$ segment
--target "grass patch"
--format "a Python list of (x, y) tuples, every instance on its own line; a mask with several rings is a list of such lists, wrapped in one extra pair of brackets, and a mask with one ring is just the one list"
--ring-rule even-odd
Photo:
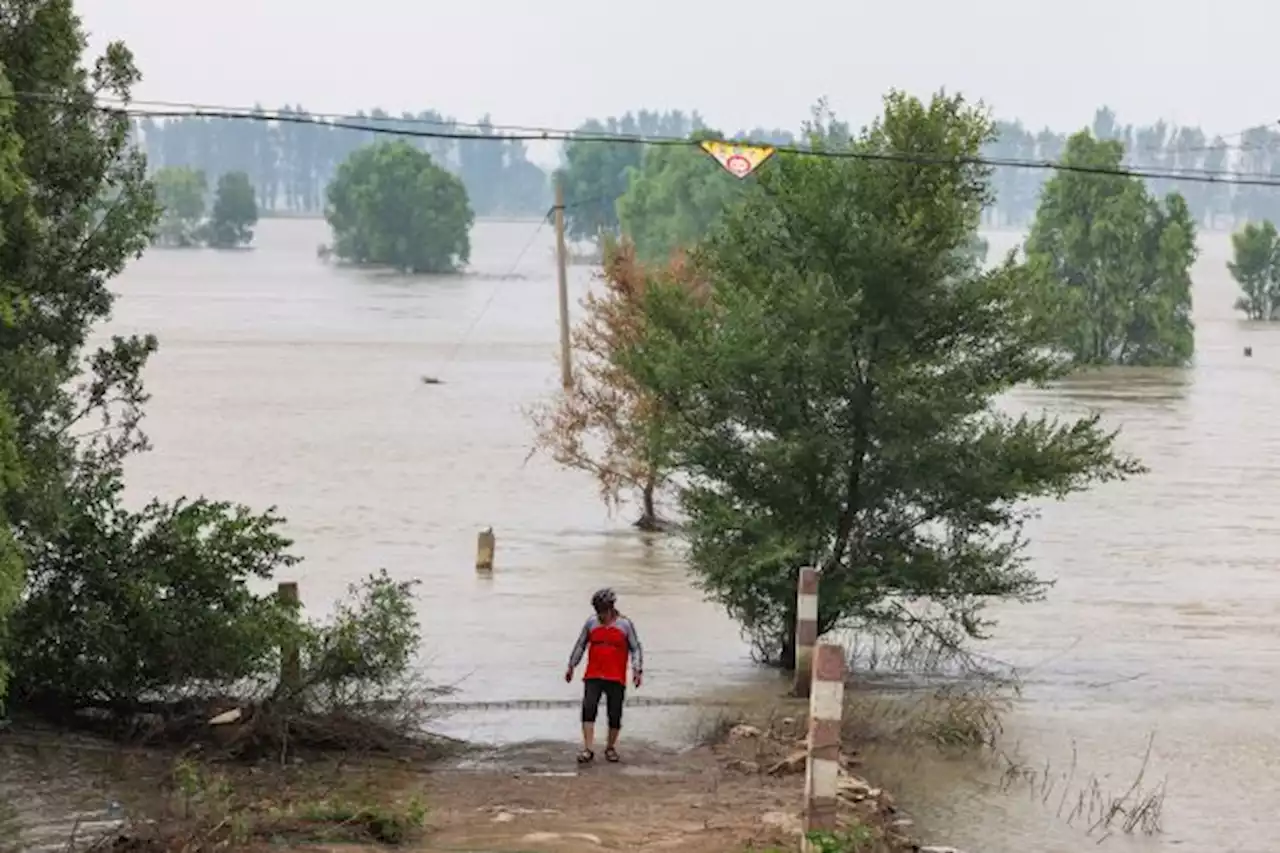
[[(871, 827), (863, 825), (855, 825), (835, 833), (809, 833), (806, 837), (812, 853), (894, 853), (898, 848), (884, 839), (878, 831)], [(762, 848), (748, 847), (744, 853), (792, 853), (794, 851), (776, 847)]]
[(180, 760), (174, 765), (171, 782), (162, 801), (140, 811), (121, 830), (99, 839), (90, 849), (97, 851), (133, 850), (142, 853), (250, 850), (265, 845), (289, 847), (307, 843), (353, 843), (398, 846), (416, 842), (427, 828), (427, 808), (421, 799), (408, 790), (411, 776), (393, 766), (248, 768), (237, 766), (224, 768), (191, 760)]

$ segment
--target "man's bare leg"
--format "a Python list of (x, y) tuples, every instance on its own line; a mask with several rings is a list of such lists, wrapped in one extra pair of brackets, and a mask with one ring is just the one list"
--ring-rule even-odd
[(608, 729), (607, 742), (607, 749), (615, 749), (620, 733), (620, 729), (612, 728)]
[[(584, 749), (589, 752), (593, 750), (594, 742), (594, 723), (582, 723), (582, 730)], [(611, 729), (610, 737), (611, 741), (617, 738)]]

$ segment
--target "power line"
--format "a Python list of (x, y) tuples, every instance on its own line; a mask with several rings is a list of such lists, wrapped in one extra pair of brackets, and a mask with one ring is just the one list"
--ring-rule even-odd
[(499, 277), (481, 308), (471, 321), (462, 335), (454, 344), (441, 367), (451, 364), (463, 345), (465, 344), (493, 303), (501, 287), (501, 282), (512, 277), (518, 269), (521, 262), (532, 246), (545, 225), (549, 222), (554, 207), (543, 214), (524, 245), (516, 256), (510, 267), (508, 272)]
[[(788, 145), (772, 145), (776, 153), (924, 166), (961, 166), (970, 165), (1056, 171), (1106, 176), (1254, 186), (1280, 187), (1280, 176), (1222, 170), (1184, 169), (1164, 170), (1097, 167), (1056, 161), (985, 157), (942, 158), (892, 153), (814, 149)], [(168, 111), (104, 108), (108, 111), (120, 112), (132, 117), (175, 118), (196, 117), (318, 125), (373, 134), (415, 138), (483, 141), (547, 141), (689, 147), (697, 144), (688, 138), (597, 133), (548, 128), (535, 132), (485, 136), (467, 132), (415, 130), (337, 121), (328, 122), (293, 114), (264, 114), (212, 111)], [(731, 143), (748, 144), (743, 140), (724, 140)]]
[[(690, 138), (589, 132), (544, 128), (494, 135), (448, 130), (419, 130), (350, 122), (343, 120), (326, 121), (317, 116), (256, 110), (152, 109), (94, 104), (91, 109), (136, 118), (205, 118), (322, 126), (371, 134), (424, 139), (447, 139), (457, 141), (549, 141), (602, 144), (627, 144), (661, 146), (692, 146), (698, 144)], [(991, 157), (936, 157), (895, 153), (820, 149), (775, 144), (770, 146), (779, 154), (921, 166), (984, 166), (1144, 179), (1243, 186), (1280, 187), (1280, 175), (1232, 170), (1116, 168), (1072, 164), (1059, 161)], [(39, 100), (77, 108), (87, 106), (35, 93), (16, 93), (9, 97), (16, 99)], [(746, 140), (728, 139), (729, 144), (752, 144)], [(372, 119), (390, 123), (395, 119)]]

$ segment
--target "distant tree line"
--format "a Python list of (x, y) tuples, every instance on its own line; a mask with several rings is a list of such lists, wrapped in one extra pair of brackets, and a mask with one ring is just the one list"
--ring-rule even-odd
[[(326, 190), (341, 165), (354, 151), (389, 138), (384, 134), (335, 126), (335, 121), (314, 117), (300, 106), (283, 108), (274, 114), (299, 117), (310, 122), (270, 121), (264, 108), (256, 110), (261, 120), (196, 117), (134, 120), (133, 131), (153, 171), (168, 167), (184, 167), (209, 175), (244, 172), (254, 187), (258, 205), (264, 213), (319, 213), (324, 210)], [(475, 135), (477, 140), (404, 137), (410, 144), (431, 155), (433, 161), (461, 179), (476, 216), (541, 215), (551, 206), (551, 175), (528, 159), (524, 141), (503, 138), (487, 116), (473, 125), (463, 125), (432, 110), (395, 117), (377, 107), (367, 113), (358, 112), (347, 122), (408, 132), (437, 131)], [(698, 113), (640, 111), (601, 122), (589, 121), (580, 128), (585, 132), (668, 137), (682, 137), (706, 127)], [(625, 176), (625, 167), (639, 164), (643, 147), (629, 144), (615, 146), (592, 144), (599, 156), (593, 166), (604, 175)], [(745, 134), (751, 138), (784, 143), (795, 141), (792, 133), (758, 127)], [(613, 205), (626, 183), (604, 184), (618, 191), (600, 207), (608, 210), (606, 225), (617, 225)]]
[[(260, 207), (264, 212), (317, 213), (323, 211), (326, 190), (340, 166), (355, 150), (388, 138), (385, 134), (335, 127), (333, 122), (316, 119), (315, 123), (266, 121), (266, 111), (258, 110), (263, 120), (193, 117), (159, 120), (145, 118), (135, 121), (133, 131), (153, 170), (168, 167), (187, 167), (211, 176), (242, 171), (250, 178)], [(464, 140), (410, 137), (409, 143), (431, 155), (435, 162), (461, 179), (477, 215), (541, 215), (552, 202), (547, 172), (528, 160), (524, 143), (518, 140)], [(487, 117), (474, 125), (462, 126), (432, 110), (395, 117), (377, 108), (366, 114), (358, 113), (353, 122), (399, 130), (470, 133), (479, 138), (498, 136)], [(280, 115), (311, 118), (301, 106), (280, 109)]]
[[(265, 212), (321, 212), (326, 188), (340, 164), (355, 150), (386, 137), (336, 126), (319, 118), (313, 124), (269, 121), (261, 109), (262, 121), (193, 117), (136, 121), (134, 129), (153, 169), (168, 166), (190, 167), (208, 174), (247, 173)], [(355, 122), (405, 131), (435, 130), (476, 135), (477, 141), (421, 138), (408, 140), (462, 180), (477, 216), (542, 214), (551, 203), (550, 175), (528, 159), (524, 142), (509, 138), (496, 143), (487, 137), (502, 137), (487, 115), (474, 125), (461, 124), (432, 110), (394, 116), (377, 108), (355, 114)], [(1280, 176), (1280, 130), (1260, 126), (1230, 139), (1209, 135), (1199, 127), (1178, 126), (1162, 121), (1147, 126), (1121, 125), (1113, 109), (1101, 107), (1089, 127), (1096, 139), (1120, 141), (1125, 147), (1125, 166), (1148, 169), (1238, 170)], [(639, 167), (645, 148), (630, 144), (609, 145), (592, 142), (566, 145), (563, 171), (567, 194), (585, 209), (569, 220), (573, 237), (582, 239), (618, 229), (616, 203), (627, 187), (627, 168)], [(1196, 221), (1204, 226), (1231, 228), (1245, 221), (1280, 219), (1280, 195), (1266, 188), (1151, 180), (1148, 189), (1159, 197), (1178, 187)], [(987, 226), (1026, 227), (1031, 221), (1041, 188), (1049, 176), (1044, 170), (997, 168), (991, 185), (997, 200), (983, 214)], [(581, 133), (681, 137), (708, 129), (698, 112), (640, 110), (615, 117), (587, 120), (578, 129)], [(1017, 120), (995, 122), (996, 138), (981, 149), (986, 157), (1050, 162), (1061, 158), (1070, 133), (1046, 128), (1034, 132)], [(781, 144), (795, 144), (797, 137), (788, 130), (758, 127), (733, 133), (734, 137)], [(279, 110), (280, 115), (312, 118), (300, 105)]]
[[(1234, 170), (1280, 177), (1280, 133), (1268, 127), (1252, 128), (1229, 141), (1220, 135), (1210, 138), (1200, 127), (1178, 126), (1162, 121), (1146, 126), (1120, 125), (1115, 112), (1104, 106), (1097, 111), (1089, 128), (1096, 139), (1119, 141), (1125, 148), (1124, 166), (1150, 170)], [(1280, 218), (1280, 195), (1270, 188), (1253, 186), (1236, 187), (1226, 183), (1198, 183), (1161, 179), (1146, 181), (1153, 195), (1162, 197), (1175, 190), (1181, 193), (1198, 225), (1230, 229), (1245, 221)], [(986, 224), (1024, 228), (1033, 218), (1041, 188), (1051, 174), (1041, 170), (1008, 168), (997, 169), (992, 183), (997, 202), (985, 213)], [(1051, 161), (1060, 160), (1070, 134), (1043, 129), (1036, 133), (1015, 122), (996, 122), (997, 139), (983, 148), (984, 155), (994, 158)]]

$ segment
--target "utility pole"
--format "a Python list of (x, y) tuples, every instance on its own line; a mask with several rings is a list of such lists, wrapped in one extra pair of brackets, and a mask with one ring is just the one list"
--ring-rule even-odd
[(571, 361), (567, 275), (567, 259), (564, 214), (565, 208), (563, 184), (561, 179), (557, 176), (555, 188), (555, 201), (554, 214), (555, 220), (558, 292), (562, 385), (565, 390), (570, 389), (573, 384)]

